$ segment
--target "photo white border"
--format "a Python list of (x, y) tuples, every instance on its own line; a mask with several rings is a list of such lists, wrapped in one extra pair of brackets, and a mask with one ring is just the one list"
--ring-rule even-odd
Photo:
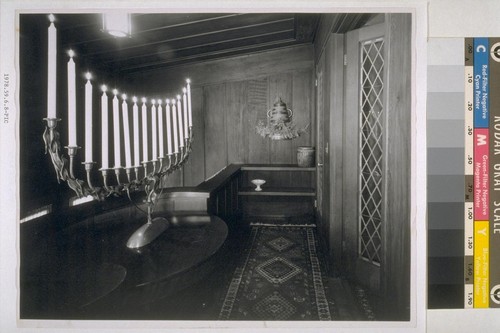
[[(0, 237), (0, 261), (1, 265), (0, 286), (1, 297), (0, 306), (0, 331), (13, 332), (17, 329), (24, 331), (51, 332), (56, 328), (74, 331), (84, 331), (90, 328), (99, 332), (115, 332), (120, 329), (147, 331), (151, 329), (193, 331), (217, 330), (246, 332), (272, 328), (273, 332), (289, 332), (291, 328), (305, 332), (325, 332), (333, 330), (337, 332), (382, 332), (425, 332), (426, 296), (426, 148), (425, 112), (426, 98), (426, 75), (427, 1), (332, 1), (322, 0), (231, 1), (211, 0), (153, 1), (25, 1), (1, 0), (0, 41), (1, 78), (9, 74), (9, 103), (10, 107), (8, 124), (1, 124), (0, 137), (1, 170), (0, 187), (2, 191), (1, 210), (2, 222)], [(18, 48), (18, 12), (58, 13), (81, 12), (98, 12), (109, 7), (116, 8), (132, 8), (136, 12), (185, 12), (334, 12), (413, 12), (412, 61), (412, 102), (411, 189), (411, 320), (407, 322), (270, 322), (190, 321), (79, 321), (57, 320), (18, 320), (18, 291), (19, 287), (18, 264), (18, 251), (19, 237), (18, 233), (19, 207), (17, 189), (19, 182), (17, 161), (19, 148), (12, 144), (19, 136), (17, 110), (14, 106), (19, 97), (19, 83), (16, 79)]]

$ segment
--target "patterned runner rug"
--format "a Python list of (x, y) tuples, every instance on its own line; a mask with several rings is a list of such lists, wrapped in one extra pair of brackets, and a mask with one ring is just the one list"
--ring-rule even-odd
[(253, 226), (249, 240), (250, 244), (246, 248), (234, 273), (223, 303), (219, 316), (219, 320), (331, 320), (335, 315), (334, 303), (328, 301), (325, 292), (320, 264), (317, 253), (317, 244), (314, 227), (299, 226)]

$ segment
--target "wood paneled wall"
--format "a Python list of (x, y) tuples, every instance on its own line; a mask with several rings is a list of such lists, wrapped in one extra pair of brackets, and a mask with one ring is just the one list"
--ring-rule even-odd
[(410, 298), (410, 261), (416, 259), (411, 257), (410, 251), (411, 233), (410, 209), (411, 205), (411, 188), (410, 184), (411, 168), (411, 139), (408, 138), (412, 132), (411, 62), (411, 43), (412, 19), (411, 14), (387, 14), (386, 34), (390, 47), (388, 57), (388, 86), (386, 90), (387, 111), (389, 115), (387, 122), (387, 146), (386, 161), (388, 170), (387, 174), (386, 191), (388, 205), (385, 212), (386, 224), (384, 248), (384, 264), (382, 268), (382, 288), (386, 296), (394, 301), (395, 306), (401, 313), (409, 316)]
[[(297, 146), (314, 145), (313, 78), (313, 53), (312, 45), (229, 58), (166, 70), (136, 74), (123, 80), (151, 95), (166, 92), (176, 93), (182, 85), (185, 77), (192, 79), (193, 117), (195, 141), (193, 147), (193, 152), (183, 170), (176, 172), (169, 177), (166, 186), (193, 186), (210, 177), (230, 163), (297, 163)], [(293, 112), (293, 119), (299, 128), (308, 126), (307, 133), (293, 140), (275, 141), (263, 138), (256, 133), (256, 126), (259, 120), (267, 121), (266, 114), (279, 96)]]
[[(96, 64), (89, 63), (84, 59), (77, 59), (77, 72), (82, 73), (90, 69), (93, 75), (94, 99), (94, 129), (100, 133), (100, 84), (107, 84), (110, 89), (115, 87), (131, 96), (154, 98), (171, 98), (180, 93), (188, 76), (192, 81), (192, 97), (194, 130), (195, 140), (192, 153), (183, 169), (172, 174), (167, 181), (168, 186), (197, 185), (227, 165), (234, 162), (253, 163), (294, 163), (296, 159), (296, 148), (300, 145), (313, 145), (314, 114), (312, 110), (312, 93), (313, 45), (305, 45), (296, 47), (239, 56), (161, 70), (150, 71), (127, 75), (121, 74), (113, 69), (105, 71)], [(44, 126), (42, 119), (46, 116), (46, 74), (44, 70), (46, 62), (46, 15), (24, 15), (21, 20), (20, 50), (24, 56), (20, 58), (21, 83), (20, 152), (21, 178), (20, 183), (22, 218), (29, 211), (44, 205), (67, 206), (68, 198), (74, 194), (65, 183), (58, 184), (50, 158), (45, 153), (42, 138)], [(308, 131), (303, 137), (290, 141), (271, 142), (255, 133), (257, 120), (266, 118), (266, 113), (279, 95), (294, 112), (294, 120), (300, 128), (310, 124)], [(67, 54), (59, 52), (57, 115), (64, 119), (58, 125), (63, 147), (67, 141), (66, 90), (66, 72)], [(84, 144), (84, 112), (78, 112), (78, 144)], [(85, 79), (78, 77), (77, 110), (83, 110), (83, 91)], [(81, 163), (84, 158), (84, 151), (80, 150), (75, 163), (75, 172), (79, 178), (86, 177)], [(99, 135), (94, 135), (94, 158), (99, 161), (101, 156)], [(94, 171), (95, 180), (100, 182), (97, 165)]]

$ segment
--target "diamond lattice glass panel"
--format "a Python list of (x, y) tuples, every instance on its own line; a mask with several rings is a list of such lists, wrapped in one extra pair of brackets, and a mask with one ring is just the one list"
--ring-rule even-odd
[(360, 118), (360, 164), (359, 201), (360, 205), (359, 224), (359, 255), (364, 259), (376, 265), (380, 265), (382, 240), (381, 236), (383, 197), (382, 191), (383, 141), (383, 114), (384, 110), (383, 97), (384, 84), (383, 79), (384, 62), (383, 53), (384, 42), (382, 38), (361, 43)]

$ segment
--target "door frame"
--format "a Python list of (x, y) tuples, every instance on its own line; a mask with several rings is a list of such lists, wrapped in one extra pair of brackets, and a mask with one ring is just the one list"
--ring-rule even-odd
[[(328, 222), (330, 209), (329, 205), (329, 191), (330, 187), (329, 176), (327, 172), (329, 169), (328, 148), (328, 141), (329, 127), (325, 125), (328, 111), (328, 101), (325, 94), (328, 88), (327, 72), (325, 58), (325, 53), (323, 52), (320, 57), (315, 69), (316, 103), (316, 166), (316, 199), (315, 203), (316, 219), (316, 224), (319, 230), (318, 234), (324, 249), (329, 253), (331, 245), (328, 238), (330, 231), (330, 227)], [(329, 264), (327, 268), (329, 272), (331, 267)]]
[[(343, 123), (344, 59), (344, 34), (331, 33), (327, 39), (316, 63), (315, 74), (317, 81), (315, 94), (317, 119), (319, 118), (319, 89), (322, 89), (322, 103), (325, 116), (323, 124), (324, 133), (320, 134), (319, 121), (317, 120), (317, 132), (316, 139), (319, 140), (319, 135), (323, 135), (323, 139), (325, 143), (324, 148), (323, 172), (325, 175), (323, 184), (316, 184), (323, 186), (323, 193), (327, 192), (327, 199), (322, 206), (318, 206), (317, 211), (323, 206), (323, 212), (318, 212), (317, 216), (322, 216), (320, 238), (327, 251), (328, 274), (332, 276), (338, 276), (342, 274), (342, 266), (341, 255), (342, 251), (343, 205), (342, 190), (343, 184), (342, 175), (343, 165), (342, 161), (343, 141)], [(322, 81), (317, 74), (322, 71)], [(321, 153), (317, 148), (317, 154)]]

